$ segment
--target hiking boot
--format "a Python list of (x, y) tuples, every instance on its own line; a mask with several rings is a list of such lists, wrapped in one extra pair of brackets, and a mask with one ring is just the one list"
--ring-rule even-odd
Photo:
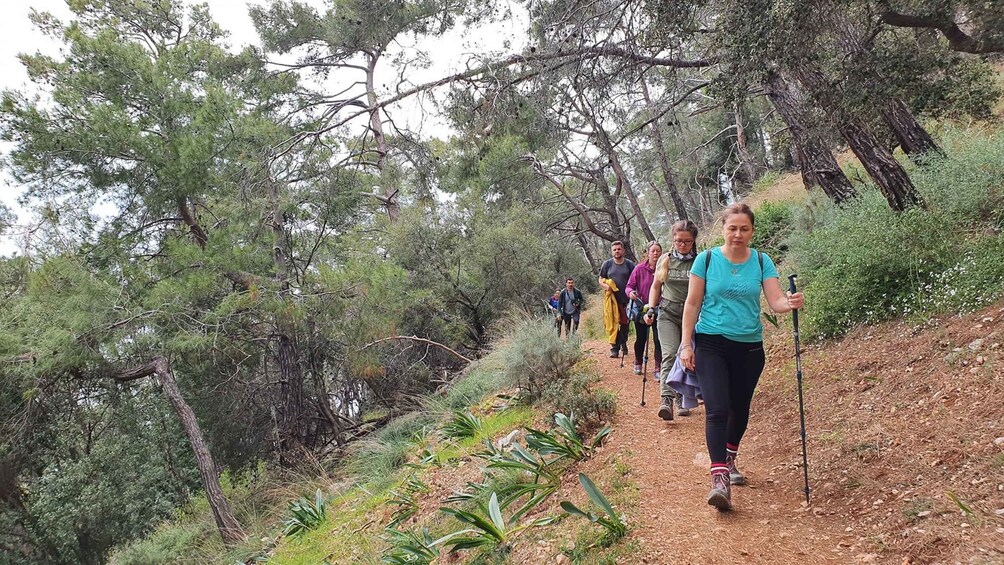
[(642, 373), (642, 365), (640, 364), (635, 363), (633, 367), (633, 371), (635, 375), (641, 375)]
[(680, 416), (690, 416), (691, 410), (683, 407), (683, 396), (677, 396), (676, 401), (678, 410), (677, 411)]
[(662, 402), (660, 406), (658, 411), (658, 415), (661, 419), (666, 421), (670, 421), (674, 420), (674, 411), (672, 399), (668, 397), (663, 397)]
[(611, 350), (609, 357), (612, 358), (618, 358), (619, 356), (619, 348), (615, 346)]
[(731, 454), (727, 456), (727, 463), (729, 471), (729, 476), (731, 485), (737, 485), (741, 486), (746, 484), (746, 478), (738, 469), (736, 463), (736, 457)]
[(721, 512), (732, 510), (730, 481), (728, 473), (722, 472), (712, 473), (712, 487), (708, 496), (707, 502)]

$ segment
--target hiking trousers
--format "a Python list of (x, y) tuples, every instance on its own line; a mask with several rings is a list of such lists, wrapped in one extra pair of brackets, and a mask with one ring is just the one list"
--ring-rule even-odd
[[(649, 338), (650, 331), (654, 333), (653, 337), (654, 351), (653, 361), (657, 364), (661, 363), (662, 355), (661, 345), (659, 339), (659, 331), (656, 323), (650, 326), (642, 322), (635, 321), (636, 338), (634, 345), (635, 364), (642, 364), (644, 355), (645, 345)], [(649, 345), (649, 355), (652, 355), (653, 346)]]
[(670, 305), (670, 308), (661, 308), (656, 324), (657, 328), (657, 338), (660, 342), (661, 360), (661, 368), (659, 376), (661, 396), (663, 400), (676, 398), (677, 393), (666, 381), (667, 377), (675, 362), (681, 341), (682, 311), (683, 306), (680, 302), (678, 305)]
[(565, 327), (565, 336), (569, 337), (575, 334), (579, 325), (580, 317), (580, 312), (575, 312), (571, 314), (563, 313), (561, 314), (560, 325), (558, 330), (559, 338), (561, 335), (561, 328)]
[(765, 356), (762, 342), (748, 343), (734, 341), (719, 335), (699, 334), (695, 335), (695, 367), (705, 406), (706, 416), (706, 441), (711, 462), (724, 464), (726, 460), (726, 443), (738, 447), (748, 425), (751, 399), (765, 364)]

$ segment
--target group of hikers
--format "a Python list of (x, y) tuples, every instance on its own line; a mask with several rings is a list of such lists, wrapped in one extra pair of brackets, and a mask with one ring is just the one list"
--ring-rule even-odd
[[(748, 424), (752, 396), (765, 364), (760, 311), (760, 289), (774, 313), (786, 313), (804, 306), (804, 295), (783, 291), (774, 262), (769, 256), (749, 246), (754, 230), (754, 212), (744, 203), (727, 206), (722, 215), (724, 244), (696, 253), (697, 226), (688, 220), (677, 221), (671, 228), (672, 248), (667, 254), (656, 240), (648, 243), (638, 265), (625, 256), (625, 247), (621, 241), (611, 243), (611, 257), (601, 265), (598, 281), (604, 293), (604, 319), (610, 343), (610, 358), (628, 355), (629, 324), (633, 321), (636, 334), (633, 350), (634, 374), (643, 374), (650, 331), (654, 347), (654, 373), (661, 383), (658, 416), (665, 420), (674, 420), (674, 409), (683, 417), (697, 404), (697, 394), (704, 402), (706, 443), (710, 459), (711, 487), (707, 503), (722, 511), (732, 510), (731, 485), (745, 485), (746, 479), (736, 466), (740, 443)], [(562, 324), (567, 319), (574, 334), (583, 297), (569, 278), (563, 291), (555, 294)]]

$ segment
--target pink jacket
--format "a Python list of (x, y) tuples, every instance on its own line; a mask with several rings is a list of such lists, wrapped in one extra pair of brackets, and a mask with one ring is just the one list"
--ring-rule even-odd
[(625, 291), (629, 297), (632, 291), (637, 291), (642, 301), (647, 303), (649, 298), (649, 293), (654, 280), (654, 276), (655, 268), (649, 266), (647, 261), (636, 265), (628, 280)]

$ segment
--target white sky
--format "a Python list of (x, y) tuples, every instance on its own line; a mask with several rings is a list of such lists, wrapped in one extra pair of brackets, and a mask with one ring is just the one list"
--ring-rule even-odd
[[(71, 14), (64, 0), (1, 0), (4, 14), (0, 18), (0, 90), (31, 88), (24, 70), (17, 58), (17, 54), (41, 52), (56, 55), (59, 47), (48, 40), (28, 20), (30, 9), (53, 13), (65, 21)], [(462, 70), (470, 58), (502, 49), (505, 41), (511, 41), (513, 50), (518, 50), (523, 45), (527, 23), (523, 17), (493, 25), (484, 29), (456, 31), (441, 38), (423, 41), (420, 47), (429, 54), (433, 64), (429, 69), (413, 69), (406, 78), (414, 84), (421, 84)], [(248, 5), (265, 5), (267, 0), (202, 0), (207, 3), (215, 20), (231, 34), (229, 40), (231, 47), (237, 49), (245, 45), (259, 42), (248, 13)], [(414, 103), (402, 107), (392, 114), (397, 124), (420, 129), (426, 135), (441, 135), (446, 133), (445, 126), (429, 113), (425, 113)], [(29, 214), (17, 207), (15, 202), (22, 189), (13, 183), (5, 171), (0, 171), (0, 201), (15, 210), (22, 225), (30, 222)], [(0, 235), (0, 255), (9, 255), (18, 249), (19, 230), (12, 230), (12, 234)], [(397, 76), (392, 69), (378, 69), (378, 76), (382, 74), (389, 84)], [(326, 4), (323, 0), (299, 0), (323, 11)], [(416, 48), (413, 38), (401, 38), (402, 50)], [(0, 144), (0, 155), (10, 149)], [(383, 59), (388, 62), (395, 53), (388, 53)], [(519, 12), (518, 6), (511, 6), (514, 12)]]

